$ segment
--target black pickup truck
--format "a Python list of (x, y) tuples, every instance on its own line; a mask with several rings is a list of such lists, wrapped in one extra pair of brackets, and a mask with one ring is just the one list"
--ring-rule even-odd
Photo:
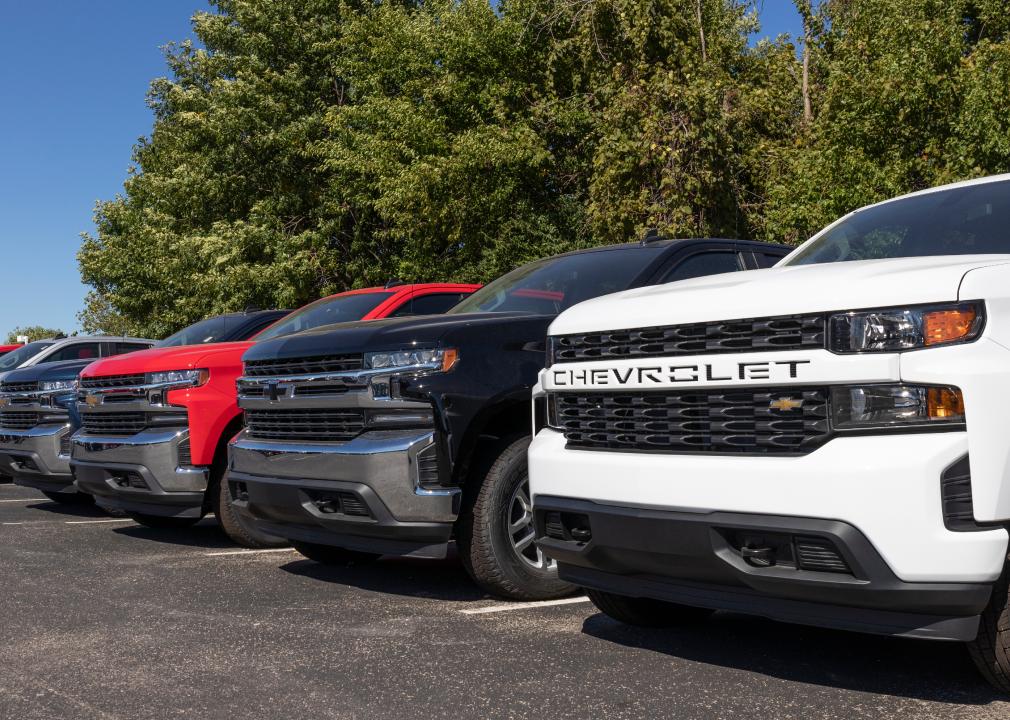
[(230, 444), (229, 485), (233, 508), (268, 533), (289, 539), (305, 557), (329, 564), (354, 564), (386, 554), (444, 558), (450, 541), (456, 540), (464, 566), (481, 586), (499, 596), (518, 599), (543, 599), (570, 593), (571, 587), (558, 579), (554, 563), (535, 546), (526, 469), (526, 451), (531, 435), (531, 390), (545, 361), (545, 331), (554, 317), (575, 303), (620, 290), (701, 276), (770, 266), (791, 250), (787, 247), (739, 240), (650, 238), (642, 242), (578, 251), (529, 263), (497, 279), (443, 315), (333, 325), (255, 345), (244, 356), (244, 370), (237, 387), (247, 426)]

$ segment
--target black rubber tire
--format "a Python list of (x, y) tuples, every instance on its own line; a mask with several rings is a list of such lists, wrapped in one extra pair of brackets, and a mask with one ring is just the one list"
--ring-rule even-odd
[(174, 517), (153, 515), (129, 512), (126, 514), (132, 519), (139, 524), (152, 529), (183, 529), (191, 527), (197, 524), (203, 518)]
[[(492, 594), (506, 599), (521, 600), (545, 600), (571, 595), (576, 587), (558, 578), (556, 567), (545, 571), (536, 569), (523, 562), (514, 549), (508, 531), (508, 505), (516, 488), (528, 479), (527, 450), (532, 438), (522, 437), (508, 444), (494, 459), (478, 486), (471, 487), (458, 523), (457, 539), (460, 557), (467, 571), (477, 584)], [(470, 483), (479, 479), (471, 476)]]
[(95, 502), (94, 496), (86, 493), (75, 492), (73, 493), (60, 493), (44, 491), (40, 491), (46, 498), (55, 503), (66, 505), (74, 505), (78, 506), (85, 505), (93, 505)]
[(994, 586), (989, 604), (981, 616), (978, 634), (975, 640), (967, 644), (970, 656), (981, 674), (991, 685), (1002, 692), (1010, 694), (1010, 559), (1009, 557), (1001, 579)]
[(369, 564), (379, 559), (382, 555), (357, 551), (332, 546), (292, 541), (292, 547), (308, 559), (328, 566), (349, 567)]
[(290, 544), (287, 540), (261, 531), (236, 512), (232, 504), (226, 471), (222, 479), (211, 484), (209, 490), (215, 493), (213, 505), (213, 510), (223, 530), (229, 538), (241, 546), (254, 549), (278, 548), (285, 547)]
[(707, 609), (688, 606), (645, 598), (629, 597), (596, 590), (588, 590), (587, 595), (595, 606), (602, 612), (617, 621), (634, 626), (659, 628), (676, 626), (704, 620), (711, 616), (713, 611)]

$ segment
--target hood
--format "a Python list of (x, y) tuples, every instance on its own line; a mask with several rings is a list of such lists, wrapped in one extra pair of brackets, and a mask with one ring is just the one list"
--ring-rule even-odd
[(147, 349), (103, 359), (92, 363), (83, 375), (87, 377), (95, 377), (115, 375), (134, 375), (140, 373), (220, 367), (230, 365), (240, 365), (241, 354), (253, 343), (247, 341)]
[(96, 361), (88, 359), (85, 360), (72, 360), (47, 363), (15, 370), (7, 372), (3, 377), (3, 381), (11, 383), (54, 381), (65, 380), (74, 380), (84, 368)]
[(323, 326), (296, 334), (257, 343), (243, 356), (243, 360), (279, 359), (334, 354), (355, 354), (369, 351), (401, 349), (414, 346), (435, 345), (447, 338), (468, 331), (493, 333), (504, 324), (526, 323), (538, 321), (544, 325), (549, 318), (526, 314), (500, 313), (468, 313), (369, 320)]
[(552, 335), (725, 320), (889, 307), (959, 300), (959, 284), (966, 273), (980, 267), (1010, 264), (1008, 255), (978, 255), (890, 259), (842, 262), (816, 265), (778, 266), (768, 269), (718, 275), (626, 291), (584, 302), (565, 311), (552, 324), (549, 331)]

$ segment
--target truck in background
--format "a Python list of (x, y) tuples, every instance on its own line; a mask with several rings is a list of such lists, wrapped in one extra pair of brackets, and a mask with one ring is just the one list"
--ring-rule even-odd
[[(82, 427), (73, 437), (71, 466), (79, 489), (94, 495), (100, 507), (123, 512), (147, 527), (172, 528), (188, 527), (213, 511), (230, 537), (249, 547), (276, 545), (279, 539), (246, 526), (221, 500), (228, 442), (242, 427), (243, 419), (236, 400), (235, 382), (241, 372), (241, 356), (253, 343), (253, 339), (198, 345), (189, 340), (183, 345), (155, 349), (90, 365), (81, 375), (79, 398)], [(279, 338), (323, 324), (445, 310), (480, 286), (464, 284), (396, 284), (341, 293), (315, 302), (295, 311), (256, 335), (255, 340)]]

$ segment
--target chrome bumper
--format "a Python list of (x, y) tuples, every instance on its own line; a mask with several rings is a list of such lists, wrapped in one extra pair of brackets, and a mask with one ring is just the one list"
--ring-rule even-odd
[(0, 471), (13, 477), (17, 484), (50, 492), (76, 492), (69, 464), (70, 456), (61, 452), (61, 446), (64, 439), (71, 431), (70, 423), (40, 425), (26, 430), (16, 430), (0, 427)]
[(372, 430), (344, 443), (281, 443), (251, 439), (244, 430), (229, 446), (229, 479), (234, 507), (266, 531), (286, 538), (381, 553), (433, 557), (442, 557), (459, 509), (460, 491), (457, 487), (432, 490), (421, 488), (418, 471), (418, 456), (435, 450), (432, 430)]
[(209, 479), (208, 468), (179, 466), (179, 446), (190, 436), (187, 429), (169, 428), (145, 430), (128, 437), (90, 435), (79, 432), (73, 436), (71, 444), (71, 463), (79, 489), (94, 495), (100, 505), (130, 512), (182, 517), (201, 517), (205, 512), (205, 495)]

